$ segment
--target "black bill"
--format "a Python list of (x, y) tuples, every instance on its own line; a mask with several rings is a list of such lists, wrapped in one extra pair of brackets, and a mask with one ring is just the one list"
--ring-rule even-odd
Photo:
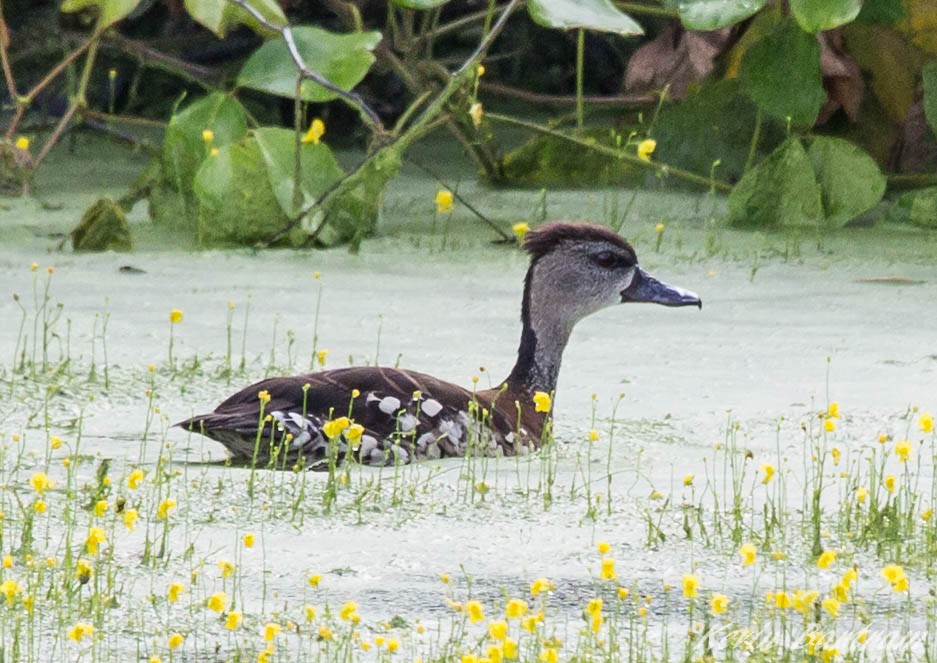
[(668, 285), (652, 277), (640, 267), (636, 267), (630, 286), (621, 292), (622, 302), (649, 302), (673, 307), (688, 306), (697, 306), (702, 309), (702, 302), (698, 295), (678, 287)]

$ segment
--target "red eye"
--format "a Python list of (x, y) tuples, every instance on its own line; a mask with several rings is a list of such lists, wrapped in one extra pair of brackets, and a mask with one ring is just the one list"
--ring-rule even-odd
[(604, 251), (593, 256), (593, 260), (598, 266), (606, 269), (610, 269), (617, 266), (620, 262), (618, 257), (612, 252), (608, 251)]

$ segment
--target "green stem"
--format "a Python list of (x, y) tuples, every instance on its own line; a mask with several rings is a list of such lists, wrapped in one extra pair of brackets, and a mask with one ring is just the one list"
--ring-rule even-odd
[(577, 129), (581, 131), (583, 127), (583, 79), (584, 57), (584, 49), (585, 31), (580, 28), (577, 34), (576, 69), (576, 115)]
[(751, 139), (749, 151), (744, 168), (743, 173), (749, 170), (754, 159), (760, 137), (762, 122), (762, 111), (760, 106), (756, 108), (756, 115), (754, 131)]

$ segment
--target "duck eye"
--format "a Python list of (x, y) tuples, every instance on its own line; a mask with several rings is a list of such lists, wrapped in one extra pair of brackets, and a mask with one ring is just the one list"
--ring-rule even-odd
[(601, 268), (609, 269), (617, 266), (620, 262), (618, 256), (614, 253), (610, 251), (603, 251), (593, 256), (593, 260)]

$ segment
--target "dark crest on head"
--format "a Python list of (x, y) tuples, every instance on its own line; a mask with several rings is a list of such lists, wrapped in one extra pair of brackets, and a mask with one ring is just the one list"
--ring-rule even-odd
[(569, 241), (576, 242), (603, 241), (613, 245), (631, 254), (633, 261), (637, 262), (634, 250), (624, 238), (606, 227), (593, 224), (562, 222), (553, 222), (530, 231), (525, 236), (523, 247), (531, 256), (533, 262), (555, 249), (559, 244)]

